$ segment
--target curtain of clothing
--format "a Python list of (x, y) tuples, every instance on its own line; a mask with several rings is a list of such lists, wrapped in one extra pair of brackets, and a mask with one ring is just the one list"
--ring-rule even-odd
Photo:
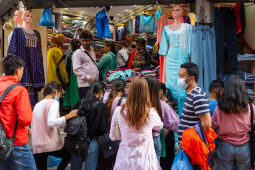
[(192, 31), (192, 40), (191, 47), (192, 45), (191, 52), (191, 61), (199, 66), (199, 75), (198, 86), (201, 87), (209, 96), (209, 84), (214, 80), (217, 78), (216, 71), (216, 52), (215, 33), (214, 28), (209, 26), (205, 26), (200, 25), (202, 26), (193, 26)]

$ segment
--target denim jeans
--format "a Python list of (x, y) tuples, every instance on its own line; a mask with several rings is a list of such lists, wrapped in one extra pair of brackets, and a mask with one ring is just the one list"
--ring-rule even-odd
[(229, 64), (230, 74), (235, 74), (237, 70), (237, 48), (236, 27), (236, 23), (234, 9), (228, 8), (215, 8), (214, 11), (215, 28), (216, 40), (216, 45), (217, 65), (217, 73), (222, 75), (224, 72), (225, 47), (224, 43), (225, 44), (226, 44), (228, 60)]
[(208, 95), (209, 93), (209, 84), (214, 80), (217, 78), (216, 73), (216, 52), (215, 35), (214, 28), (210, 28), (209, 26), (196, 26), (198, 27), (193, 27), (192, 32), (192, 38), (191, 57), (191, 61), (199, 66), (199, 75), (198, 86), (202, 88)]
[(30, 148), (28, 144), (24, 144), (26, 145), (16, 145), (15, 144), (14, 149), (7, 161), (1, 162), (0, 163), (0, 170), (10, 170), (11, 168), (14, 170), (37, 170), (36, 166), (35, 161)]
[(93, 138), (91, 142), (90, 139), (88, 139), (90, 142), (88, 149), (83, 155), (80, 155), (72, 154), (71, 161), (71, 170), (81, 170), (84, 161), (85, 159), (85, 170), (95, 170), (97, 169), (97, 165), (99, 152), (99, 145), (97, 137)]
[(236, 170), (249, 170), (250, 166), (250, 143), (248, 142), (245, 144), (238, 146), (230, 144), (221, 140), (220, 139), (217, 150), (218, 165), (218, 169), (221, 170), (233, 170), (234, 164), (236, 164)]
[(158, 137), (153, 137), (155, 152), (156, 150), (156, 155), (159, 162), (160, 162), (161, 150), (161, 143), (160, 136), (156, 136)]

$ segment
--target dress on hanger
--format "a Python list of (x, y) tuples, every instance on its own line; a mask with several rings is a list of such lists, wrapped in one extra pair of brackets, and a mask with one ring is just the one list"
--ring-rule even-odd
[(174, 31), (169, 27), (172, 25), (165, 26), (163, 30), (160, 47), (159, 52), (160, 55), (165, 55), (166, 57), (166, 87), (170, 89), (172, 93), (173, 97), (175, 101), (178, 101), (178, 114), (181, 115), (185, 100), (186, 96), (186, 94), (185, 90), (179, 87), (178, 88), (177, 82), (178, 74), (180, 67), (180, 65), (189, 61), (191, 42), (192, 28), (190, 24), (187, 24), (183, 23), (179, 29)]
[(12, 54), (16, 55), (20, 57), (24, 60), (26, 64), (24, 68), (23, 75), (22, 79), (21, 79), (20, 83), (27, 88), (29, 95), (30, 101), (32, 108), (33, 108), (38, 101), (38, 96), (37, 92), (38, 92), (43, 88), (45, 84), (45, 80), (43, 63), (43, 59), (41, 47), (41, 40), (40, 33), (34, 29), (34, 33), (32, 34), (25, 32), (23, 28), (14, 28), (13, 32), (7, 54)]

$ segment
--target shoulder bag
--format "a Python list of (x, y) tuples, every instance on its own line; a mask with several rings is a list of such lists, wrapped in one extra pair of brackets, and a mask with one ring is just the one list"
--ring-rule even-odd
[(250, 119), (251, 123), (251, 127), (250, 136), (250, 144), (251, 158), (250, 157), (251, 163), (251, 168), (249, 169), (254, 169), (255, 167), (254, 162), (255, 164), (255, 128), (253, 120), (254, 119), (253, 115), (254, 117), (254, 113), (252, 104), (248, 104), (250, 105), (251, 121)]
[(99, 80), (100, 82), (103, 81), (103, 77), (97, 65), (97, 64), (93, 59), (90, 54), (86, 51), (85, 52), (89, 57), (95, 65), (97, 68), (99, 72)]
[(66, 85), (65, 80), (59, 68), (59, 66), (61, 63), (66, 57), (66, 55), (63, 55), (59, 62), (58, 63), (56, 68), (56, 72), (61, 84), (62, 88), (65, 90), (67, 86), (67, 83)]

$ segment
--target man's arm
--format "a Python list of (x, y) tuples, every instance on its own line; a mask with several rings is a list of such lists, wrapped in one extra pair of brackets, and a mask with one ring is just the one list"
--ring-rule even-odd
[(211, 117), (209, 111), (208, 113), (201, 115), (199, 115), (200, 121), (201, 121), (201, 125), (204, 131), (207, 131), (210, 127), (211, 129), (212, 124), (211, 123)]

